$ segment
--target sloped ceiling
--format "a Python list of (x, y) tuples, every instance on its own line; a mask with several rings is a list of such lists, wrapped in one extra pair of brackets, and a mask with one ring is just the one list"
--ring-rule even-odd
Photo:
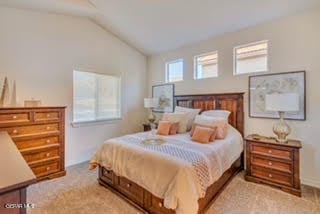
[(0, 0), (0, 5), (18, 8), (25, 8), (88, 17), (123, 40), (136, 48), (146, 55), (154, 54), (170, 50), (212, 37), (262, 23), (281, 17), (290, 15), (301, 11), (320, 6), (320, 0), (268, 0), (266, 1), (248, 0), (155, 0)]

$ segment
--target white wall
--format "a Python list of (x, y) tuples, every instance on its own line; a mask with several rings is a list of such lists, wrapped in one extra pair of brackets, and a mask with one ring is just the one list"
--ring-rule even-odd
[[(21, 105), (25, 99), (33, 98), (42, 100), (43, 105), (67, 105), (66, 132), (66, 164), (70, 165), (88, 160), (101, 144), (108, 138), (141, 130), (141, 124), (144, 118), (143, 99), (146, 93), (146, 57), (89, 20), (84, 18), (37, 12), (29, 10), (23, 10), (4, 8), (0, 8), (0, 75), (6, 75), (11, 81), (16, 79), (18, 100)], [(70, 124), (72, 117), (72, 79), (73, 69), (87, 70), (102, 73), (121, 73), (123, 81), (123, 120), (114, 123), (77, 128), (73, 128)]]
[[(149, 93), (151, 89), (151, 85), (163, 83), (165, 80), (165, 61), (181, 58), (185, 59), (184, 81), (176, 83), (176, 94), (190, 94), (209, 93), (232, 92), (246, 92), (245, 97), (245, 126), (246, 134), (253, 133), (258, 133), (264, 135), (272, 135), (272, 125), (276, 120), (264, 119), (254, 119), (248, 117), (248, 75), (233, 76), (233, 47), (243, 44), (263, 40), (269, 40), (270, 66), (271, 72), (282, 72), (302, 70), (306, 70), (307, 74), (307, 121), (303, 122), (299, 121), (289, 121), (290, 125), (293, 129), (293, 134), (289, 137), (301, 139), (303, 143), (303, 147), (301, 153), (301, 175), (303, 183), (320, 187), (320, 105), (320, 86), (319, 82), (320, 78), (320, 30), (319, 26), (320, 14), (320, 8), (300, 14), (281, 19), (268, 23), (225, 35), (165, 53), (148, 57), (148, 64)], [(206, 52), (219, 51), (219, 78), (200, 80), (193, 80), (193, 56)]]

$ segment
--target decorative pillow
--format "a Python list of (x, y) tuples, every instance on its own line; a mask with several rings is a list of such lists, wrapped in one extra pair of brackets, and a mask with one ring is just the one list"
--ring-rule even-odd
[(178, 133), (185, 133), (187, 130), (188, 117), (187, 116), (185, 113), (164, 113), (162, 119), (162, 120), (166, 121), (170, 121), (172, 123), (179, 123)]
[(224, 110), (211, 110), (207, 111), (202, 112), (202, 114), (201, 115), (213, 117), (220, 118), (225, 118), (223, 119), (228, 120), (229, 116), (231, 113), (230, 111)]
[(192, 137), (194, 133), (195, 128), (198, 127), (210, 128), (214, 130), (213, 134), (210, 136), (209, 142), (214, 142), (215, 139), (217, 134), (217, 127), (206, 126), (206, 125), (193, 124), (192, 127), (191, 131), (190, 132), (190, 136)]
[(210, 138), (214, 131), (213, 129), (204, 127), (196, 126), (194, 132), (193, 137), (192, 135), (192, 140), (200, 143), (207, 144), (209, 143)]
[(196, 115), (195, 122), (193, 123), (197, 124), (212, 127), (217, 127), (217, 132), (216, 139), (223, 139), (226, 137), (228, 130), (228, 123), (226, 119), (221, 118), (213, 117), (202, 115), (198, 115), (197, 117)]
[(169, 134), (170, 135), (176, 135), (178, 131), (179, 127), (179, 123), (171, 123)]
[(188, 108), (177, 106), (175, 108), (175, 113), (184, 113), (186, 114), (188, 118), (187, 131), (191, 130), (192, 124), (196, 116), (200, 113), (201, 109), (196, 109)]
[(169, 135), (170, 129), (172, 123), (169, 121), (159, 121), (157, 133), (159, 135), (165, 135), (165, 136)]

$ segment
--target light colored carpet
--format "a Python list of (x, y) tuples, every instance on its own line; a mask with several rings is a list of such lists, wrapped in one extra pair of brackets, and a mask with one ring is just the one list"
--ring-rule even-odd
[[(88, 171), (88, 162), (67, 168), (67, 176), (33, 185), (28, 188), (28, 203), (34, 203), (36, 208), (28, 209), (28, 213), (51, 214), (60, 214), (87, 213), (91, 214), (95, 213), (118, 214), (134, 214), (139, 213), (137, 210), (107, 189), (99, 185), (97, 181), (97, 170), (93, 171)], [(311, 187), (303, 186), (303, 197), (301, 198), (288, 194), (268, 186), (260, 185), (244, 181), (242, 172), (237, 175), (208, 210), (207, 214), (290, 214), (320, 214), (320, 190)]]

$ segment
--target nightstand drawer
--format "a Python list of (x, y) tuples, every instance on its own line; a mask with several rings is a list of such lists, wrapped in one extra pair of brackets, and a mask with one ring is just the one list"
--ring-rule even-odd
[(254, 154), (265, 155), (269, 157), (272, 157), (287, 160), (292, 160), (292, 155), (293, 155), (291, 150), (280, 149), (276, 148), (262, 146), (253, 144), (252, 146), (251, 144), (251, 153)]
[(276, 161), (272, 160), (266, 157), (267, 158), (261, 158), (254, 155), (253, 155), (251, 159), (251, 164), (254, 165), (263, 167), (276, 170), (287, 173), (292, 174), (292, 165), (293, 164), (284, 162)]
[(252, 176), (254, 176), (263, 179), (268, 180), (272, 182), (276, 182), (276, 183), (285, 185), (289, 186), (293, 186), (293, 178), (291, 175), (287, 175), (274, 172), (275, 171), (265, 169), (261, 167), (253, 166), (252, 166), (251, 170)]

